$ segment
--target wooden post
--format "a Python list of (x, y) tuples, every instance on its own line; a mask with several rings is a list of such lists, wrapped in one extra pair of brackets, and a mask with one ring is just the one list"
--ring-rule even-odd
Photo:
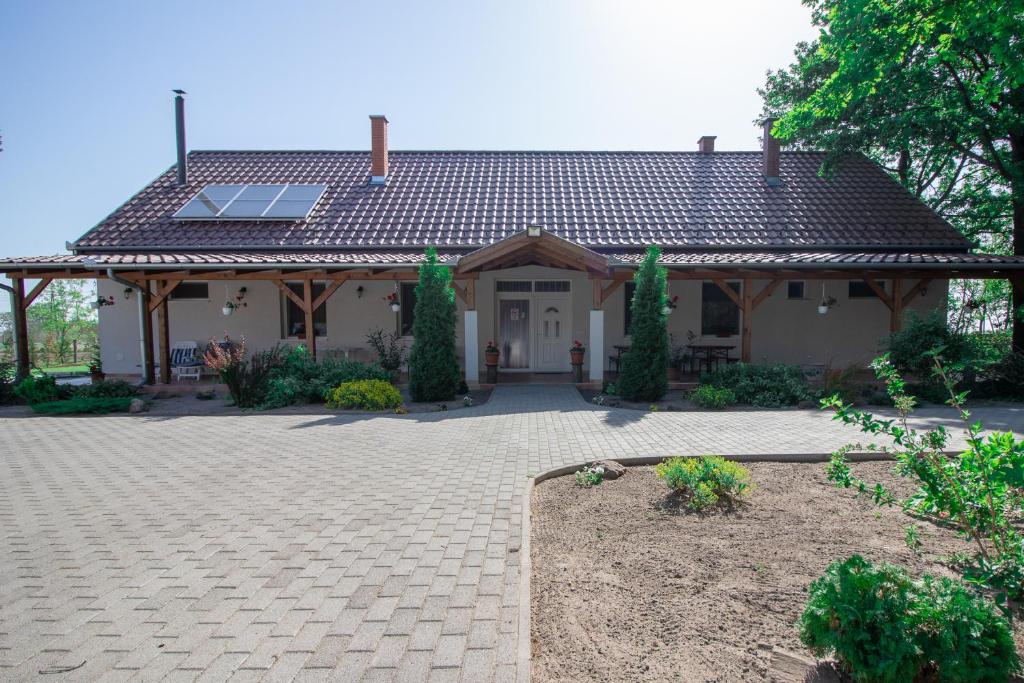
[(141, 327), (142, 335), (143, 357), (142, 361), (145, 384), (153, 384), (155, 380), (155, 367), (153, 349), (153, 332), (152, 315), (150, 307), (150, 287), (148, 279), (140, 283), (142, 288), (138, 293), (142, 298), (142, 304), (139, 308), (139, 313), (142, 317), (142, 323)]
[(303, 282), (303, 306), (305, 318), (305, 325), (307, 346), (312, 358), (316, 361), (316, 333), (314, 325), (314, 313), (312, 293), (312, 281), (306, 278)]
[(29, 343), (25, 297), (24, 280), (16, 277), (12, 282), (14, 293), (14, 297), (12, 314), (14, 318), (14, 329), (16, 349), (16, 372), (18, 380), (27, 377), (30, 371), (30, 362)]
[(890, 308), (890, 321), (889, 328), (891, 334), (901, 329), (903, 304), (902, 287), (902, 280), (894, 278), (892, 281), (892, 293), (891, 297), (892, 305)]
[[(157, 306), (158, 334), (159, 351), (160, 381), (163, 385), (170, 383), (170, 354), (168, 301), (166, 295)], [(167, 285), (166, 281), (158, 281), (158, 291), (162, 291)]]
[(741, 362), (746, 363), (751, 363), (752, 321), (753, 304), (752, 287), (753, 281), (749, 279), (744, 279), (742, 286), (742, 326), (741, 349)]
[(475, 279), (468, 279), (465, 283), (465, 306), (467, 310), (476, 310), (475, 299)]

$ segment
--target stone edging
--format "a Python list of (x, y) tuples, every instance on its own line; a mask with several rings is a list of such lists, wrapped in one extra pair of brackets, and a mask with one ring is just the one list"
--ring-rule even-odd
[[(531, 640), (531, 597), (530, 590), (532, 563), (530, 555), (531, 501), (533, 489), (538, 484), (552, 478), (574, 473), (593, 460), (588, 460), (576, 464), (558, 467), (529, 477), (524, 488), (521, 518), (520, 563), (517, 656), (517, 683), (530, 683), (532, 657)], [(813, 463), (828, 462), (832, 454), (815, 453), (811, 454), (753, 454), (723, 455), (726, 459), (741, 462)], [(621, 458), (608, 458), (628, 467), (654, 465), (664, 460), (665, 456), (637, 456)], [(878, 452), (847, 453), (847, 460), (859, 462), (893, 460), (889, 454)]]

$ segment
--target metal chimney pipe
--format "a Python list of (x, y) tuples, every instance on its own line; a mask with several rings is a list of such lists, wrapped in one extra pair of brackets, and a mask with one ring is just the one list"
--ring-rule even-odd
[(184, 96), (186, 94), (184, 90), (177, 89), (173, 91), (175, 94), (175, 120), (177, 152), (177, 184), (182, 185), (187, 184), (188, 176), (185, 131)]

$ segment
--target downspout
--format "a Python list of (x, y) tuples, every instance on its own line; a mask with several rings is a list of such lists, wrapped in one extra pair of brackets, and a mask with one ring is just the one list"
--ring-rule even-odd
[[(12, 287), (4, 283), (0, 283), (0, 287), (9, 293), (10, 301), (10, 307), (14, 329), (12, 330), (15, 347), (15, 358), (19, 358), (20, 350), (16, 347), (19, 345), (18, 334), (20, 319), (25, 313), (18, 304), (16, 290)], [(18, 380), (23, 378), (20, 376), (22, 368), (18, 368), (19, 375)]]
[(149, 315), (146, 305), (146, 299), (143, 295), (143, 288), (136, 283), (117, 276), (112, 268), (108, 268), (106, 272), (108, 279), (136, 290), (139, 309), (139, 320), (140, 342), (142, 376), (144, 384), (153, 384), (154, 379), (147, 370), (151, 366), (148, 361), (152, 351), (151, 340), (147, 339), (145, 320), (145, 316)]

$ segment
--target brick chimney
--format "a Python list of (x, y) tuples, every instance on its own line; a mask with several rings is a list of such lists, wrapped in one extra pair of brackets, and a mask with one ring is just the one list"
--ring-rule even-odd
[(714, 152), (714, 145), (716, 136), (711, 136), (705, 135), (700, 138), (697, 143), (698, 145), (698, 151), (702, 153), (710, 153)]
[(780, 141), (772, 135), (771, 130), (776, 120), (773, 118), (766, 118), (763, 122), (763, 174), (768, 185), (781, 185), (780, 170)]
[(383, 184), (386, 180), (388, 173), (388, 148), (387, 133), (388, 121), (384, 115), (370, 115), (371, 125), (371, 184)]

